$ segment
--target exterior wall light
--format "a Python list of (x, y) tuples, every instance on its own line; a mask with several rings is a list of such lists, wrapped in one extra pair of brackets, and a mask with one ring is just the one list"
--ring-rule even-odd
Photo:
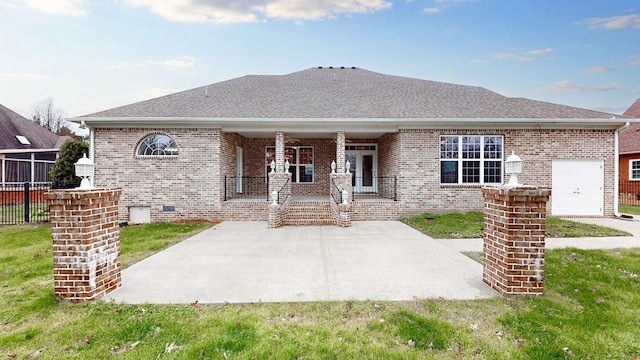
[(509, 182), (505, 185), (510, 186), (517, 186), (522, 185), (518, 183), (517, 174), (521, 173), (523, 168), (523, 162), (521, 158), (512, 151), (512, 153), (506, 160), (504, 164), (505, 166), (505, 173), (510, 174)]
[(336, 166), (335, 160), (332, 160), (331, 167), (331, 174), (335, 174)]
[(350, 174), (350, 170), (351, 164), (349, 160), (347, 160), (345, 164), (345, 172), (346, 174)]
[(270, 164), (270, 171), (271, 173), (275, 173), (275, 171), (276, 165), (275, 160), (272, 160)]
[(91, 160), (86, 157), (86, 154), (83, 154), (83, 157), (81, 158), (74, 164), (75, 168), (75, 172), (76, 176), (81, 177), (82, 180), (78, 189), (94, 189), (90, 182), (89, 178), (93, 178), (95, 165)]
[(289, 172), (290, 164), (288, 160), (285, 160), (284, 167), (284, 172), (285, 174)]

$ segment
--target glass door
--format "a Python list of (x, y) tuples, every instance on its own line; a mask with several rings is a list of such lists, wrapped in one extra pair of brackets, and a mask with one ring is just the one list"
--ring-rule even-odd
[(349, 150), (345, 152), (346, 158), (350, 163), (350, 171), (352, 175), (352, 179), (353, 191), (357, 193), (377, 193), (377, 165), (376, 150)]

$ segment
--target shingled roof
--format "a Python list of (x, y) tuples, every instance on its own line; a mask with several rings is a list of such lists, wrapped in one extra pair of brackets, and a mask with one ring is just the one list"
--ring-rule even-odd
[[(619, 137), (619, 152), (622, 154), (629, 153), (633, 153), (640, 152), (640, 123), (635, 123), (630, 126), (624, 130), (620, 132)], [(640, 97), (622, 114), (625, 116), (637, 118), (640, 118)]]
[(509, 98), (483, 88), (388, 75), (357, 68), (312, 68), (284, 75), (251, 75), (229, 80), (95, 113), (74, 119), (91, 118), (255, 118), (275, 119), (279, 118), (352, 119), (358, 118), (399, 119), (448, 119), (457, 118), (478, 119), (485, 118), (542, 119), (609, 119), (614, 115), (590, 110), (520, 98)]
[[(2, 105), (0, 105), (0, 141), (0, 151), (5, 150), (36, 149), (58, 149), (62, 141), (66, 138), (57, 135), (27, 119)], [(30, 144), (22, 144), (15, 135), (24, 136)]]

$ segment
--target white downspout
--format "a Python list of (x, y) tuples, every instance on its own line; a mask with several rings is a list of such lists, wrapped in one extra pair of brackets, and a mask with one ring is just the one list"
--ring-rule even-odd
[(614, 135), (614, 197), (613, 202), (614, 212), (614, 216), (618, 218), (622, 216), (621, 215), (618, 210), (619, 202), (619, 132), (627, 128), (630, 124), (630, 122), (626, 122), (625, 125), (615, 130)]
[[(94, 129), (91, 127), (89, 127), (89, 158), (94, 164), (95, 166), (95, 138)], [(91, 177), (91, 186), (95, 188), (95, 169), (94, 171), (94, 176)]]

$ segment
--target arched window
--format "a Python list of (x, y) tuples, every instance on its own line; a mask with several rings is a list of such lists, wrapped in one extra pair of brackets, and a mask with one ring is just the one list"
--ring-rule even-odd
[(179, 150), (174, 140), (170, 137), (166, 135), (157, 133), (148, 136), (141, 141), (137, 149), (136, 156), (176, 156), (179, 154)]

